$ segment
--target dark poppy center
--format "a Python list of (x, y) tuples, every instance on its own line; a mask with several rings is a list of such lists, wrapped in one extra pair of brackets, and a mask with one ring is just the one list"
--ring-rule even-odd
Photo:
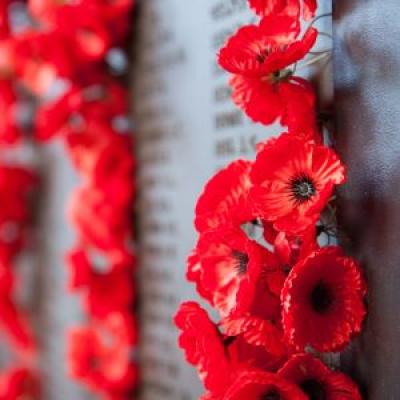
[(277, 391), (273, 389), (274, 390), (269, 390), (269, 391), (261, 395), (260, 399), (258, 400), (281, 400), (281, 396)]
[(305, 381), (300, 385), (300, 386), (304, 393), (308, 396), (309, 400), (326, 400), (326, 395), (324, 386), (319, 382), (316, 380), (310, 379)]
[(333, 302), (333, 297), (332, 292), (328, 285), (320, 281), (313, 289), (311, 293), (311, 304), (314, 311), (321, 314), (327, 312)]
[(232, 254), (233, 256), (236, 260), (237, 261), (236, 266), (237, 270), (239, 275), (243, 275), (247, 272), (249, 260), (249, 258), (247, 254), (239, 251), (234, 250)]
[(316, 189), (315, 185), (313, 181), (310, 177), (306, 176), (302, 176), (294, 179), (291, 183), (291, 187), (294, 198), (299, 202), (304, 202), (308, 200), (313, 197), (316, 193)]
[(271, 54), (271, 50), (267, 48), (266, 48), (262, 50), (256, 55), (256, 59), (258, 63), (263, 64), (268, 56)]

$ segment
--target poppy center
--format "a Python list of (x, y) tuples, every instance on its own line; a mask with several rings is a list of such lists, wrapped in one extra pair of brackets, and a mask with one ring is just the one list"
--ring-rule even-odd
[(236, 250), (234, 250), (232, 254), (233, 256), (236, 260), (237, 261), (236, 266), (239, 275), (243, 275), (247, 272), (249, 260), (249, 258), (247, 254)]
[(316, 188), (314, 183), (312, 179), (307, 176), (296, 177), (291, 183), (292, 192), (296, 200), (300, 202), (304, 202), (308, 200), (313, 197), (316, 193)]
[(314, 311), (321, 314), (325, 313), (329, 309), (333, 302), (333, 297), (331, 289), (323, 282), (319, 282), (313, 289), (311, 293), (311, 304)]
[(267, 48), (266, 48), (262, 50), (256, 55), (256, 59), (258, 63), (263, 64), (268, 56), (271, 54), (271, 49)]
[(281, 397), (279, 393), (275, 390), (269, 390), (269, 391), (261, 395), (260, 400), (281, 400)]
[(300, 385), (300, 386), (302, 390), (303, 390), (310, 400), (324, 400), (326, 399), (326, 395), (324, 387), (321, 383), (316, 380), (310, 379), (305, 381)]

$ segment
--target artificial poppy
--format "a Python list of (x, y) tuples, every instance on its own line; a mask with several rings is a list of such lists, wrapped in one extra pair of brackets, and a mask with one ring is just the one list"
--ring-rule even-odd
[(335, 185), (343, 183), (345, 179), (345, 169), (335, 152), (327, 147), (318, 145), (311, 141), (304, 141), (297, 137), (286, 134), (282, 134), (279, 138), (270, 139), (260, 149), (250, 175), (253, 185), (250, 192), (255, 214), (264, 219), (273, 223), (276, 230), (294, 234), (298, 233), (307, 229), (319, 219), (321, 210), (325, 207), (329, 200)]
[(110, 201), (104, 193), (95, 187), (88, 185), (83, 186), (73, 194), (69, 210), (69, 216), (71, 221), (78, 231), (80, 238), (86, 246), (95, 248), (111, 257), (115, 257), (115, 259), (127, 257), (134, 252), (131, 244), (132, 240), (131, 210), (124, 207), (118, 207)]
[(310, 400), (360, 400), (362, 399), (357, 385), (348, 377), (344, 374), (339, 372), (333, 371), (329, 368), (321, 361), (315, 357), (309, 354), (297, 354), (292, 356), (282, 368), (278, 371), (278, 375), (300, 387)]
[[(269, 291), (268, 282), (266, 282), (265, 277), (261, 275), (258, 279), (251, 303), (245, 306), (249, 309), (245, 312), (237, 312), (223, 319), (221, 324), (226, 335), (231, 336), (242, 336), (245, 341), (251, 345), (262, 347), (269, 355), (281, 360), (288, 354), (288, 348), (285, 342), (283, 331), (280, 320), (281, 308), (279, 297), (275, 296)], [(278, 282), (282, 288), (285, 277), (282, 273), (282, 279)], [(241, 304), (238, 307), (240, 311)]]
[[(295, 40), (299, 32), (299, 22), (289, 17), (266, 17), (257, 25), (251, 25), (240, 28), (228, 41), (226, 45), (221, 49), (218, 60), (221, 67), (234, 75), (229, 79), (233, 90), (232, 97), (234, 102), (245, 111), (248, 116), (256, 122), (270, 124), (279, 119), (283, 122), (288, 121), (293, 122), (293, 117), (288, 117), (294, 107), (300, 102), (304, 109), (306, 104), (313, 105), (309, 100), (315, 98), (311, 86), (304, 83), (303, 79), (291, 77), (292, 71), (288, 67), (303, 58), (309, 51), (316, 41), (317, 31), (311, 27), (300, 40)], [(298, 119), (306, 120), (303, 125), (308, 122), (314, 123), (309, 118), (313, 115), (314, 107)]]
[(200, 236), (195, 250), (197, 262), (193, 263), (193, 256), (189, 259), (187, 279), (194, 278), (200, 294), (204, 293), (212, 295), (206, 298), (212, 305), (218, 309), (222, 316), (226, 316), (238, 309), (245, 310), (247, 305), (251, 304), (255, 291), (255, 284), (264, 265), (269, 263), (270, 253), (254, 241), (248, 238), (242, 230), (233, 228), (229, 228), (206, 232)]
[(366, 312), (364, 302), (366, 288), (359, 265), (350, 257), (345, 257), (339, 247), (326, 247), (314, 252), (294, 266), (289, 275), (282, 291), (281, 299), (283, 307), (282, 319), (286, 340), (298, 350), (302, 351), (308, 345), (321, 352), (328, 352), (339, 351), (345, 347), (352, 337), (360, 332)]
[(124, 392), (131, 389), (137, 380), (137, 368), (132, 357), (133, 350), (136, 345), (136, 328), (131, 317), (125, 313), (112, 313), (106, 319), (93, 323), (87, 327), (78, 327), (71, 330), (68, 337), (68, 366), (70, 375), (86, 384), (90, 388), (97, 392)]
[(240, 227), (240, 225), (252, 220), (251, 208), (248, 202), (248, 195), (251, 184), (249, 176), (252, 164), (252, 162), (243, 160), (238, 160), (231, 163), (212, 177), (205, 186), (203, 191), (198, 200), (196, 205), (195, 216), (195, 227), (200, 232), (214, 229), (225, 226), (233, 226)]
[(9, 145), (13, 145), (22, 139), (22, 131), (18, 125), (18, 117), (17, 113), (18, 101), (15, 89), (11, 80), (0, 79), (0, 146)]
[(40, 400), (40, 389), (37, 375), (31, 370), (24, 367), (12, 367), (0, 373), (0, 400), (14, 400), (23, 399)]
[(276, 16), (279, 15), (287, 15), (299, 18), (301, 11), (304, 19), (308, 20), (314, 16), (317, 8), (317, 0), (249, 0), (249, 5), (257, 14), (261, 16), (272, 15)]
[(280, 377), (276, 374), (263, 371), (253, 370), (249, 370), (240, 372), (235, 380), (225, 394), (223, 398), (225, 400), (242, 400), (244, 399), (253, 400), (307, 400), (307, 398), (298, 386)]
[(194, 302), (186, 302), (181, 305), (174, 319), (176, 325), (180, 331), (179, 342), (179, 346), (184, 350), (187, 361), (191, 364), (197, 367), (200, 377), (204, 384), (206, 389), (214, 393), (222, 393), (230, 382), (230, 368), (225, 349), (223, 345), (223, 337), (214, 323), (209, 318), (207, 312)]
[[(68, 255), (67, 261), (71, 271), (70, 286), (72, 290), (78, 289), (82, 292), (84, 305), (89, 314), (98, 318), (104, 318), (109, 314), (118, 311), (129, 310), (132, 305), (134, 297), (134, 289), (132, 284), (133, 278), (132, 270), (126, 265), (111, 266), (107, 265), (107, 270), (103, 271), (96, 265), (95, 261), (90, 261), (88, 253), (81, 249), (77, 249)], [(110, 261), (104, 260), (108, 263)]]

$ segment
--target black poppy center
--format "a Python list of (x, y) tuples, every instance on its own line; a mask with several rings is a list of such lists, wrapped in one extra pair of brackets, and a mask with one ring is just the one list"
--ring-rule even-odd
[(269, 390), (269, 391), (261, 395), (260, 399), (258, 400), (281, 400), (281, 395), (275, 390)]
[(310, 400), (326, 400), (326, 395), (324, 386), (319, 382), (316, 380), (310, 379), (305, 381), (300, 385), (300, 386), (302, 390), (303, 390)]
[(316, 189), (315, 185), (313, 181), (310, 177), (306, 176), (302, 176), (294, 179), (291, 183), (291, 187), (293, 195), (296, 200), (300, 202), (304, 202), (312, 198), (316, 193)]
[(327, 312), (333, 302), (333, 297), (332, 292), (328, 285), (320, 281), (313, 289), (311, 293), (311, 301), (312, 307), (314, 311), (321, 314)]
[(263, 64), (268, 56), (270, 55), (271, 51), (270, 49), (266, 48), (262, 50), (256, 55), (256, 59), (258, 63)]
[(234, 250), (232, 256), (237, 260), (236, 267), (239, 275), (243, 275), (247, 272), (249, 260), (249, 258), (247, 254), (239, 251)]

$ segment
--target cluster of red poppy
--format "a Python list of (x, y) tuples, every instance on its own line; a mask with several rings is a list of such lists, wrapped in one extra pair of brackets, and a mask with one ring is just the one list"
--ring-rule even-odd
[[(29, 0), (25, 2), (6, 0), (0, 4), (0, 130), (0, 144), (5, 148), (16, 147), (30, 131), (34, 132), (33, 139), (41, 143), (56, 138), (62, 138), (69, 157), (82, 180), (80, 187), (73, 193), (68, 215), (77, 233), (77, 243), (65, 258), (70, 274), (69, 289), (80, 294), (87, 319), (84, 325), (73, 328), (68, 334), (68, 368), (72, 377), (81, 382), (104, 399), (123, 400), (132, 395), (137, 383), (137, 369), (136, 360), (137, 330), (134, 315), (135, 297), (134, 276), (136, 266), (133, 231), (134, 172), (133, 141), (128, 121), (127, 90), (114, 74), (108, 61), (111, 53), (123, 47), (129, 30), (132, 0), (66, 0)], [(31, 341), (23, 323), (23, 317), (14, 307), (11, 298), (13, 281), (8, 268), (12, 257), (20, 250), (25, 236), (25, 225), (29, 216), (26, 206), (26, 197), (36, 181), (29, 171), (4, 165), (0, 167), (0, 188), (2, 195), (0, 207), (0, 234), (1, 280), (0, 317), (15, 340), (27, 346)], [(38, 398), (33, 370), (16, 368), (0, 374), (0, 400), (15, 400), (23, 397)], [(31, 105), (34, 119), (27, 124), (18, 117), (18, 109), (27, 103)], [(16, 5), (24, 10), (18, 24), (12, 23)]]
[(220, 321), (215, 324), (195, 301), (182, 304), (174, 320), (180, 331), (179, 343), (190, 363), (196, 366), (207, 392), (201, 399), (220, 400), (267, 399), (282, 400), (323, 399), (327, 400), (362, 399), (358, 387), (349, 377), (325, 365), (324, 354), (341, 351), (361, 329), (366, 312), (365, 305), (366, 285), (359, 265), (355, 260), (345, 255), (340, 247), (322, 244), (321, 233), (326, 232), (325, 216), (332, 206), (334, 188), (345, 182), (345, 169), (337, 154), (325, 144), (318, 121), (314, 90), (307, 80), (294, 76), (294, 65), (308, 54), (315, 43), (318, 33), (311, 23), (307, 29), (302, 29), (306, 21), (315, 16), (317, 0), (249, 0), (250, 7), (262, 18), (258, 24), (242, 27), (229, 39), (219, 54), (219, 65), (232, 74), (230, 81), (234, 101), (252, 120), (266, 124), (280, 122), (286, 129), (285, 133), (259, 144), (255, 161), (236, 160), (211, 178), (197, 202), (195, 220), (195, 227), (199, 234), (198, 242), (188, 260), (187, 279), (196, 284), (197, 292), (219, 313)]

